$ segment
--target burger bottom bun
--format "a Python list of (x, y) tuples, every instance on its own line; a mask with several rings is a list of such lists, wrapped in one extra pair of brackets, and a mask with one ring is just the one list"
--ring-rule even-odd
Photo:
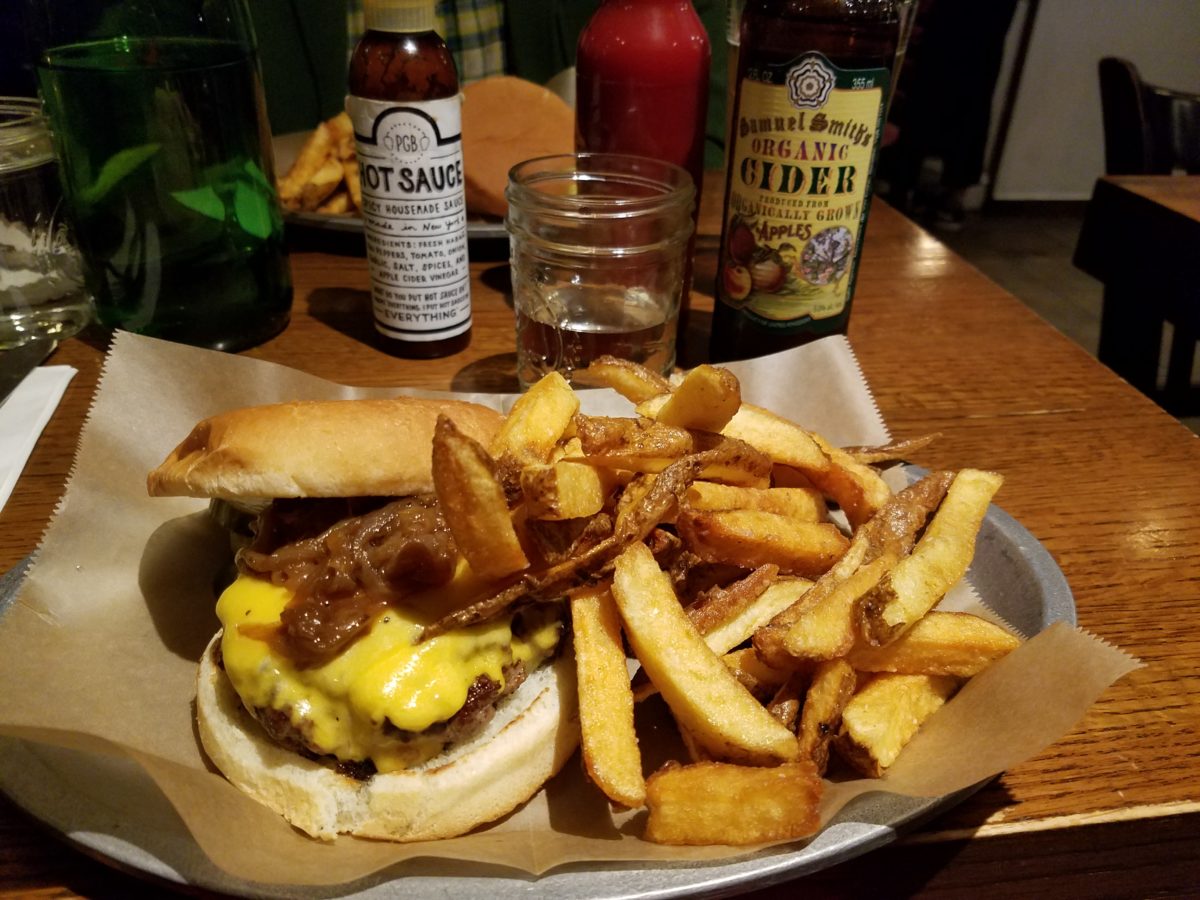
[(517, 690), (499, 703), (494, 718), (483, 731), (417, 768), (356, 780), (273, 743), (251, 717), (214, 657), (220, 631), (201, 658), (197, 687), (197, 722), (202, 744), (210, 759), (233, 784), (314, 838), (331, 839), (342, 833), (401, 842), (455, 837), (505, 814), (533, 796), (575, 751), (579, 738), (573, 655), (565, 648), (555, 661), (532, 672)]

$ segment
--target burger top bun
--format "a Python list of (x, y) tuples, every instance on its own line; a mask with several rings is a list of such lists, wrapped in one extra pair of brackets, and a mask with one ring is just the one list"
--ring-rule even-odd
[(373, 400), (300, 401), (232, 410), (201, 421), (146, 481), (150, 495), (211, 497), (234, 501), (294, 497), (402, 496), (433, 491), (430, 450), (438, 414), (447, 414), (464, 433), (488, 446), (503, 420), (499, 413), (485, 407), (460, 401), (396, 398)]
[(458, 835), (502, 816), (533, 796), (574, 752), (580, 734), (575, 699), (573, 654), (567, 652), (531, 673), (518, 690), (501, 701), (491, 722), (479, 733), (415, 769), (376, 775), (361, 782), (272, 742), (243, 709), (240, 700), (214, 659), (214, 645), (222, 638), (219, 632), (202, 657), (198, 674), (196, 706), (199, 735), (209, 758), (234, 785), (285, 817), (290, 823), (313, 837), (332, 839), (339, 833), (401, 841), (429, 840)]
[(462, 130), (466, 203), (472, 212), (499, 217), (506, 216), (507, 206), (504, 194), (509, 170), (518, 163), (536, 157), (574, 152), (574, 114), (566, 102), (547, 88), (513, 76), (496, 76), (475, 81), (464, 88), (463, 126)]

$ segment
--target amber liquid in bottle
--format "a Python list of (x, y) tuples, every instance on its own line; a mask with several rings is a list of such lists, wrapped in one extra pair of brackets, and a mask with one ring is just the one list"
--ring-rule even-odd
[(899, 28), (892, 0), (746, 0), (742, 14), (733, 106), (727, 138), (727, 180), (710, 352), (714, 362), (774, 353), (827, 335), (845, 333), (870, 195), (870, 180), (881, 134)]
[[(351, 98), (403, 103), (457, 99), (459, 93), (459, 83), (454, 59), (443, 39), (434, 31), (408, 33), (367, 30), (356, 46), (349, 65), (348, 86)], [(376, 327), (385, 350), (395, 355), (410, 358), (431, 358), (449, 355), (465, 349), (470, 343), (470, 324), (465, 330), (450, 337), (432, 340), (404, 340), (392, 336), (382, 327)], [(467, 276), (464, 226), (462, 241), (462, 259), (446, 260), (459, 270), (461, 276)], [(431, 259), (425, 249), (417, 254), (420, 259), (403, 265), (415, 265), (417, 269), (429, 261), (441, 263), (443, 259)], [(461, 165), (458, 171), (458, 202), (462, 201)], [(418, 194), (405, 199), (415, 202), (424, 202)], [(465, 222), (465, 204), (460, 209)], [(461, 288), (469, 290), (469, 282)], [(368, 234), (368, 254), (371, 239)]]

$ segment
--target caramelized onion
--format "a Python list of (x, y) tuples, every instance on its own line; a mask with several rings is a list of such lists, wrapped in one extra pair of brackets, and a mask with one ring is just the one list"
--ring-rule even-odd
[(432, 494), (394, 500), (318, 500), (276, 501), (260, 519), (255, 540), (237, 559), (240, 570), (284, 587), (293, 594), (272, 641), (277, 649), (302, 668), (322, 665), (362, 635), (379, 609), (418, 590), (444, 583), (453, 577), (457, 553), (450, 531)]

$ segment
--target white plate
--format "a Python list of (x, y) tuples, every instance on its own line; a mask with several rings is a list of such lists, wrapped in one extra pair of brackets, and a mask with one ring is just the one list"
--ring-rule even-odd
[[(449, 896), (487, 896), (492, 900), (547, 896), (569, 900), (589, 898), (658, 898), (730, 894), (792, 879), (856, 857), (894, 839), (898, 831), (948, 809), (983, 785), (936, 799), (905, 798), (881, 793), (862, 796), (845, 807), (827, 828), (802, 848), (783, 846), (728, 862), (648, 867), (638, 864), (571, 865), (537, 877), (505, 869), (444, 860), (414, 860), (342, 888), (301, 889), (236, 881), (208, 861), (166, 799), (138, 766), (126, 761), (0, 738), (0, 787), (15, 802), (72, 843), (115, 864), (172, 883), (249, 896), (278, 897), (443, 898)], [(984, 602), (1019, 631), (1030, 636), (1059, 621), (1076, 624), (1072, 594), (1056, 562), (1036, 539), (1010, 516), (993, 506), (985, 519), (968, 576)], [(0, 579), (0, 614), (12, 596), (23, 571), (23, 566)]]

